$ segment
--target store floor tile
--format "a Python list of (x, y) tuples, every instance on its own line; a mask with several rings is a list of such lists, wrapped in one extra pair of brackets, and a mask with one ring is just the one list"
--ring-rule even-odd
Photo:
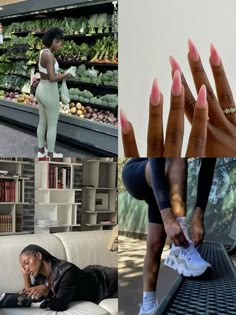
[[(36, 134), (30, 131), (15, 127), (2, 122), (0, 122), (0, 156), (3, 157), (17, 156), (20, 157), (35, 157), (37, 153), (37, 139)], [(91, 157), (95, 157), (92, 155), (75, 147), (66, 145), (57, 141), (55, 151), (61, 153), (66, 157), (75, 156), (80, 158)]]

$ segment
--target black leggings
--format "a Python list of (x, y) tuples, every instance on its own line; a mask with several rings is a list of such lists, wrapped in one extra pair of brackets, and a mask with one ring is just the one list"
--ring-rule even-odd
[[(169, 189), (165, 174), (165, 158), (131, 158), (126, 164), (123, 169), (122, 176), (123, 182), (126, 189), (133, 197), (139, 200), (144, 200), (148, 205), (148, 222), (151, 223), (163, 224), (162, 217), (159, 211), (170, 206), (169, 193)], [(216, 160), (215, 158), (203, 158), (201, 161), (201, 166), (199, 174), (196, 206), (200, 207), (205, 211), (211, 187)], [(149, 159), (150, 164), (152, 185), (153, 185), (154, 189), (150, 188), (146, 180), (145, 170)]]

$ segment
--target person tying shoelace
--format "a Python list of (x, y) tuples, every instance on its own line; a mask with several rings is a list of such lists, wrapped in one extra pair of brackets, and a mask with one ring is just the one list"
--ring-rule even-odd
[[(139, 315), (156, 315), (159, 305), (157, 298), (156, 287), (160, 264), (161, 256), (166, 239), (166, 234), (170, 237), (173, 243), (169, 254), (164, 263), (167, 266), (175, 270), (181, 275), (189, 277), (194, 277), (202, 275), (212, 266), (201, 257), (194, 245), (202, 241), (203, 235), (196, 240), (191, 241), (188, 234), (186, 222), (186, 197), (187, 175), (187, 158), (130, 158), (123, 169), (122, 176), (124, 185), (126, 189), (134, 198), (145, 201), (148, 205), (148, 229), (146, 255), (144, 260), (143, 279), (143, 302), (140, 309)], [(204, 172), (200, 172), (198, 187), (202, 187), (197, 194), (196, 209), (200, 207), (205, 209), (210, 191), (215, 165), (215, 159), (202, 159), (201, 167), (204, 167)], [(199, 216), (195, 213), (195, 219)]]

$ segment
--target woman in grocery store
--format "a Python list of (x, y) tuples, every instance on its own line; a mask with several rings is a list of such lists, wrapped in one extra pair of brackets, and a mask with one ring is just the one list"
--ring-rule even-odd
[(89, 265), (84, 270), (71, 263), (57, 258), (41, 247), (33, 244), (31, 244), (24, 248), (20, 254), (19, 258), (24, 282), (24, 289), (21, 293), (31, 300), (38, 300), (43, 302), (40, 305), (41, 308), (49, 308), (55, 311), (63, 311), (67, 309), (71, 301), (78, 301), (82, 300), (89, 301), (99, 304), (104, 298), (118, 297), (118, 272), (117, 268), (113, 268), (96, 265)]
[[(63, 31), (59, 28), (54, 27), (46, 32), (42, 40), (45, 48), (40, 51), (38, 64), (40, 75), (40, 82), (36, 91), (36, 96), (39, 106), (39, 122), (37, 130), (38, 144), (38, 158), (43, 158), (50, 157), (58, 158), (62, 157), (62, 154), (54, 152), (57, 132), (57, 125), (59, 117), (60, 101), (59, 97), (58, 82), (68, 78), (69, 77), (74, 74), (71, 68), (67, 70), (64, 74), (58, 74), (59, 66), (53, 54), (59, 51), (63, 41)], [(45, 146), (45, 139), (47, 144), (47, 149)]]

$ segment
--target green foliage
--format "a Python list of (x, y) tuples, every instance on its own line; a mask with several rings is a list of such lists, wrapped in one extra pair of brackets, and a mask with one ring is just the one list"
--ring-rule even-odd
[[(218, 158), (216, 166), (213, 181), (205, 214), (205, 230), (206, 239), (221, 241), (230, 241), (228, 236), (231, 229), (234, 214), (236, 210), (236, 158)], [(188, 163), (188, 180), (187, 203), (187, 214), (188, 222), (190, 223), (196, 200), (197, 186), (198, 174), (200, 166), (200, 159), (191, 159)]]

